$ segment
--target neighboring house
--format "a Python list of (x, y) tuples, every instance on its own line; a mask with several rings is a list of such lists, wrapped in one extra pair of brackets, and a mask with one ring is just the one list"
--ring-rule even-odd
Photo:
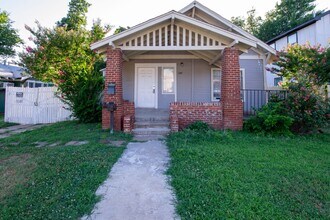
[[(213, 11), (198, 2), (194, 1), (179, 11), (171, 11), (146, 21), (118, 34), (107, 37), (91, 45), (91, 49), (106, 56), (106, 61), (104, 101), (116, 103), (117, 107), (114, 113), (115, 121), (115, 130), (131, 131), (134, 121), (135, 108), (159, 109), (159, 111), (169, 110), (171, 131), (176, 131), (197, 120), (203, 120), (216, 128), (237, 129), (242, 129), (243, 108), (246, 104), (246, 93), (241, 93), (241, 89), (257, 91), (264, 91), (267, 87), (265, 77), (265, 64), (271, 63), (276, 53), (275, 49), (243, 30)], [(102, 128), (110, 128), (110, 112), (103, 108)], [(258, 97), (257, 103), (250, 105), (258, 105), (265, 102), (265, 95)]]
[[(266, 42), (270, 45), (270, 46), (278, 51), (284, 50), (288, 45), (297, 44), (303, 45), (307, 43), (313, 46), (317, 45), (321, 45), (323, 47), (328, 47), (330, 43), (330, 10), (329, 10), (298, 26)], [(273, 74), (267, 72), (267, 81), (268, 87), (274, 87), (278, 86), (278, 84), (283, 79)]]

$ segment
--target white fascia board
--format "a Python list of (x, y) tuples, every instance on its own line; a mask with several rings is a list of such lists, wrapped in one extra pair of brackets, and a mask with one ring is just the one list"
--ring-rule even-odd
[(206, 23), (190, 17), (183, 14), (176, 12), (172, 12), (174, 13), (176, 18), (178, 19), (186, 22), (200, 27), (226, 37), (230, 38), (234, 40), (238, 40), (240, 42), (248, 45), (253, 47), (257, 47), (257, 46), (256, 42), (252, 40), (241, 36), (237, 34), (235, 34), (231, 32), (212, 25)]
[(245, 31), (241, 28), (235, 25), (231, 22), (217, 13), (206, 7), (197, 1), (195, 1), (190, 4), (179, 11), (180, 13), (184, 13), (191, 9), (192, 7), (196, 7), (201, 10), (205, 12), (226, 25), (234, 30), (250, 39), (256, 41), (259, 46), (275, 55), (276, 54), (276, 50), (271, 47), (267, 44), (262, 41), (251, 34)]
[(180, 13), (173, 11), (167, 13), (149, 20), (120, 33), (103, 39), (91, 45), (91, 49), (93, 50), (105, 45), (112, 45), (114, 41), (125, 37), (135, 33), (152, 26), (167, 20), (175, 18), (196, 26), (203, 28), (210, 31), (229, 38), (234, 40), (238, 40), (240, 42), (248, 45), (252, 47), (257, 47), (256, 42), (248, 38), (243, 37), (239, 35), (212, 25), (206, 23), (190, 17)]
[(112, 44), (112, 42), (121, 38), (123, 38), (129, 35), (137, 32), (144, 29), (149, 27), (166, 20), (172, 18), (173, 11), (171, 11), (169, 12), (164, 14), (156, 17), (144, 22), (130, 28), (118, 34), (107, 37), (99, 41), (92, 44), (91, 45), (91, 49), (93, 50), (98, 48), (107, 44)]

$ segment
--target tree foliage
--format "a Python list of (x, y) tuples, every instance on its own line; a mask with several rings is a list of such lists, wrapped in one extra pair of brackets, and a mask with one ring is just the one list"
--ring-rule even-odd
[[(27, 47), (25, 52), (20, 54), (21, 63), (31, 72), (32, 76), (43, 81), (52, 82), (57, 85), (62, 98), (70, 107), (73, 112), (73, 115), (83, 122), (90, 122), (99, 121), (101, 116), (100, 95), (103, 88), (103, 80), (102, 75), (99, 70), (105, 67), (105, 64), (101, 57), (90, 49), (91, 43), (104, 37), (109, 28), (108, 26), (103, 27), (99, 20), (93, 24), (92, 30), (87, 30), (83, 22), (73, 28), (70, 22), (63, 26), (57, 26), (53, 28), (42, 27), (37, 21), (37, 28), (33, 29), (27, 26), (26, 27), (32, 36), (31, 39), (36, 47)], [(62, 21), (71, 21), (71, 18), (80, 18), (85, 17), (86, 10), (76, 12), (80, 15), (72, 14), (75, 10), (70, 7), (77, 7), (71, 2), (78, 2), (75, 0), (71, 1), (68, 17), (62, 19)]]
[(240, 27), (241, 27), (250, 33), (256, 36), (259, 34), (260, 24), (261, 26), (262, 19), (261, 17), (256, 15), (256, 9), (252, 8), (251, 10), (247, 11), (247, 16), (246, 20), (245, 18), (240, 16), (236, 17), (232, 17), (231, 20), (234, 24)]
[(119, 26), (114, 32), (114, 34), (117, 34), (129, 29), (131, 27), (127, 26), (126, 28), (121, 26)]
[(57, 23), (58, 26), (65, 27), (69, 30), (78, 30), (85, 27), (87, 23), (87, 19), (86, 14), (88, 11), (88, 7), (92, 5), (85, 0), (71, 0), (69, 4), (69, 10), (66, 17), (63, 18), (59, 21)]
[(266, 41), (272, 39), (280, 34), (285, 32), (313, 18), (313, 13), (315, 9), (316, 5), (314, 4), (315, 0), (282, 0), (281, 2), (276, 4), (274, 9), (266, 13), (266, 17), (260, 27), (259, 32), (256, 36), (262, 40)]
[[(254, 9), (247, 11), (247, 18), (240, 16), (236, 17), (232, 17), (231, 20), (234, 24), (244, 29), (260, 39), (264, 41), (267, 41), (313, 18), (313, 14), (315, 9), (315, 0), (282, 0), (276, 4), (274, 9), (266, 13), (265, 19), (263, 19), (259, 16), (256, 16), (256, 10)], [(322, 12), (320, 11), (315, 13), (318, 14)]]
[(315, 87), (315, 91), (318, 91), (320, 86), (322, 86), (330, 81), (330, 48), (324, 48), (319, 45), (317, 46), (310, 46), (310, 44), (302, 45), (295, 44), (295, 45), (288, 46), (286, 50), (279, 52), (279, 56), (278, 60), (274, 65), (279, 67), (270, 69), (271, 73), (281, 76), (283, 76), (285, 80), (283, 84), (284, 87), (288, 87), (291, 82), (303, 82), (309, 87)]
[(7, 56), (11, 56), (15, 55), (15, 52), (14, 47), (19, 45), (22, 42), (17, 32), (12, 26), (12, 22), (9, 17), (9, 14), (5, 11), (1, 11), (1, 8), (0, 10), (0, 56), (6, 57)]

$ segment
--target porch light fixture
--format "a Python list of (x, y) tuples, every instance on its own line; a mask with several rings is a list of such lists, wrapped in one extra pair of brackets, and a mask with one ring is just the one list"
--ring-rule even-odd
[(115, 95), (116, 91), (116, 88), (115, 83), (109, 83), (108, 86), (108, 90), (107, 90), (109, 95)]

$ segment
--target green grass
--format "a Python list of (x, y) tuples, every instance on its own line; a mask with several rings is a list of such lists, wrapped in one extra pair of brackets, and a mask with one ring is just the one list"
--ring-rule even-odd
[[(62, 122), (36, 130), (27, 132), (6, 138), (1, 140), (0, 145), (0, 219), (76, 219), (90, 212), (99, 198), (95, 196), (95, 192), (99, 186), (107, 177), (108, 173), (113, 165), (123, 152), (124, 148), (112, 147), (102, 143), (99, 141), (108, 137), (108, 132), (103, 132), (98, 124), (79, 124), (76, 122)], [(38, 141), (47, 141), (49, 144), (58, 142), (60, 146), (36, 148), (34, 143)], [(89, 141), (89, 144), (78, 146), (63, 146), (69, 141)], [(132, 137), (117, 132), (112, 139), (129, 141)]]
[(3, 128), (10, 127), (8, 126), (18, 125), (16, 123), (12, 123), (4, 122), (4, 115), (2, 114), (0, 114), (0, 129)]
[(204, 134), (199, 134), (195, 132), (180, 132), (169, 136), (167, 140), (171, 156), (171, 163), (168, 173), (171, 177), (171, 183), (176, 193), (178, 201), (177, 210), (182, 219), (325, 219), (330, 219), (330, 134), (321, 134), (306, 136), (295, 136), (290, 138), (257, 136), (253, 134), (241, 132), (211, 132)]

